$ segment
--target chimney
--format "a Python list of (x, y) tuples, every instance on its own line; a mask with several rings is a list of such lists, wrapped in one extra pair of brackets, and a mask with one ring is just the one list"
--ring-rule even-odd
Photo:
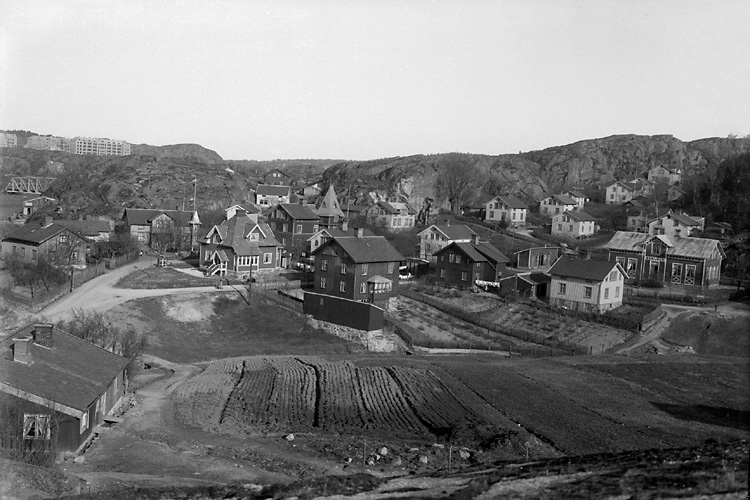
[(356, 237), (359, 238), (363, 238), (364, 236), (364, 228), (357, 228), (356, 231)]
[(474, 234), (472, 237), (472, 243), (477, 244), (479, 244), (480, 238), (478, 234)]
[(32, 358), (32, 344), (33, 346), (32, 338), (30, 336), (23, 338), (13, 338), (13, 359), (14, 361), (26, 364), (31, 364)]
[(51, 323), (38, 323), (34, 325), (34, 329), (32, 332), (34, 340), (36, 344), (46, 348), (53, 348), (53, 332), (52, 334), (53, 326)]
[(343, 219), (341, 223), (341, 228), (344, 232), (348, 231), (348, 221), (347, 219)]

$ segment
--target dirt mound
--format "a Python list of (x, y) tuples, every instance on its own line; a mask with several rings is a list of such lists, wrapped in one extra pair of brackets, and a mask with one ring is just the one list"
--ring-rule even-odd
[(181, 322), (195, 322), (204, 320), (214, 315), (214, 309), (213, 304), (215, 297), (201, 296), (197, 296), (187, 299), (184, 297), (166, 297), (162, 298), (161, 303), (164, 314), (170, 319)]

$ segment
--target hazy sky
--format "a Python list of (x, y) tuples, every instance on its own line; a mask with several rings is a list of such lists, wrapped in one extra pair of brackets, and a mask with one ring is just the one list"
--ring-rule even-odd
[(695, 1), (458, 0), (454, 1), (229, 1), (0, 0), (0, 129), (24, 129), (51, 135), (106, 137), (147, 144), (198, 143), (229, 159), (318, 158), (367, 159), (391, 156), (455, 151), (490, 154), (525, 151), (615, 134), (671, 134), (683, 140), (750, 133), (750, 4), (747, 0)]

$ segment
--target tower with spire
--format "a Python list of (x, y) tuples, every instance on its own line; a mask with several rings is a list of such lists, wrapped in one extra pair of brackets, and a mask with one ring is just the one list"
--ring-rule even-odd
[(345, 215), (340, 207), (333, 185), (331, 185), (327, 191), (316, 211), (316, 212), (320, 219), (319, 228), (328, 228), (337, 227), (340, 221), (344, 219)]

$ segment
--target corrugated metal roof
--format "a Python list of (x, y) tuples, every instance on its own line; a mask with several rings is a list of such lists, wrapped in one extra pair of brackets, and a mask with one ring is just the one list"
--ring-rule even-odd
[(657, 239), (667, 244), (668, 248), (666, 254), (670, 256), (680, 257), (703, 258), (710, 258), (713, 252), (718, 251), (720, 255), (725, 256), (724, 252), (718, 240), (704, 238), (684, 237), (677, 237), (671, 239), (663, 235), (650, 235), (645, 233), (641, 233), (618, 231), (606, 246), (607, 250), (643, 251), (648, 241), (652, 239)]

